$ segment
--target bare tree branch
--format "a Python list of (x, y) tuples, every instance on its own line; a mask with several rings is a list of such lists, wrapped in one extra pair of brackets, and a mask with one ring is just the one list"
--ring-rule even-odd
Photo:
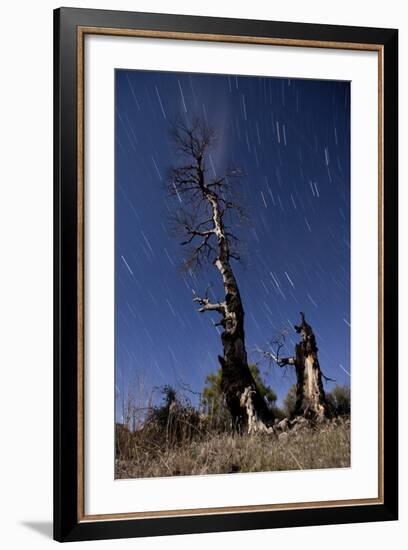
[(208, 240), (210, 236), (214, 235), (215, 234), (214, 230), (200, 231), (192, 229), (189, 229), (189, 236), (187, 240), (180, 243), (181, 245), (185, 245), (191, 243), (194, 238), (198, 236), (204, 237), (204, 240)]
[(208, 298), (195, 297), (192, 301), (199, 303), (202, 307), (198, 309), (199, 312), (212, 311), (216, 311), (222, 314), (224, 314), (226, 310), (226, 304), (225, 302), (221, 302), (211, 303)]
[(278, 365), (279, 367), (283, 367), (287, 365), (295, 365), (295, 358), (293, 357), (280, 358), (279, 355), (279, 351), (276, 355), (274, 352), (263, 350), (261, 348), (257, 347), (253, 350), (262, 355), (263, 358), (272, 361)]
[(208, 297), (208, 292), (209, 288), (207, 288), (204, 297), (199, 297), (193, 289), (193, 293), (194, 297), (192, 302), (195, 302), (202, 306), (202, 307), (197, 310), (201, 313), (207, 311), (216, 311), (225, 316), (226, 312), (226, 303), (221, 301), (212, 303)]

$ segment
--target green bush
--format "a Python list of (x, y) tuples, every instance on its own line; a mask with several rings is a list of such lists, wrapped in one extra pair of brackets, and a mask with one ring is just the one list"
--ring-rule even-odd
[(330, 411), (332, 415), (337, 416), (349, 416), (351, 411), (351, 404), (350, 387), (343, 385), (336, 385), (332, 391), (326, 394), (326, 400)]
[(287, 394), (284, 400), (284, 411), (285, 415), (287, 418), (291, 418), (294, 416), (296, 407), (297, 393), (297, 388), (296, 384), (293, 384), (289, 389)]

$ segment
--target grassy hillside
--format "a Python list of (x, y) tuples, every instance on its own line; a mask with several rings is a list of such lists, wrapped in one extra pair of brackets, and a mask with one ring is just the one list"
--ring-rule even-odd
[(152, 438), (152, 433), (131, 432), (119, 425), (116, 429), (116, 451), (115, 478), (161, 477), (165, 476), (219, 474), (245, 472), (256, 472), (326, 468), (341, 468), (350, 466), (350, 424), (348, 420), (338, 419), (336, 421), (314, 428), (307, 428), (297, 431), (293, 430), (277, 435), (261, 434), (253, 435), (203, 430), (193, 430), (188, 437), (171, 440), (163, 432)]

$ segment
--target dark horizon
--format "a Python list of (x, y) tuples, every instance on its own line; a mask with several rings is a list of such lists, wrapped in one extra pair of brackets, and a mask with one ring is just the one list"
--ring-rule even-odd
[[(315, 331), (322, 371), (339, 384), (350, 385), (350, 86), (348, 82), (162, 72), (117, 69), (115, 79), (115, 417), (120, 422), (122, 399), (130, 384), (143, 385), (146, 396), (155, 386), (172, 385), (178, 388), (188, 385), (195, 393), (202, 390), (206, 376), (219, 368), (217, 357), (222, 351), (216, 314), (200, 314), (192, 301), (193, 290), (202, 294), (210, 283), (215, 299), (220, 297), (219, 273), (210, 265), (196, 273), (182, 274), (177, 266), (184, 250), (168, 229), (167, 217), (178, 207), (177, 198), (167, 195), (164, 184), (167, 170), (178, 163), (169, 134), (170, 121), (180, 115), (187, 123), (196, 114), (217, 130), (220, 139), (209, 160), (214, 173), (219, 174), (231, 163), (244, 169), (240, 189), (241, 201), (249, 213), (249, 222), (237, 230), (244, 249), (243, 262), (234, 266), (245, 310), (246, 345), (249, 363), (257, 362), (256, 346), (263, 347), (284, 327), (288, 330), (287, 345), (281, 354), (292, 355), (298, 338), (293, 328), (302, 310)], [(295, 379), (294, 373), (260, 365), (264, 380), (277, 393), (279, 405)], [(328, 392), (336, 384), (324, 384)]]

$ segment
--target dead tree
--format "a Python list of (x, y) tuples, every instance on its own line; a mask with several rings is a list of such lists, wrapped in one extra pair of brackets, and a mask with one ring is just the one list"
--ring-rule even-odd
[(281, 358), (279, 354), (282, 344), (278, 344), (275, 352), (263, 352), (264, 356), (274, 360), (279, 367), (294, 366), (297, 380), (296, 387), (296, 402), (294, 416), (301, 416), (313, 421), (319, 421), (328, 416), (328, 409), (322, 380), (323, 378), (327, 381), (331, 380), (322, 373), (318, 358), (318, 348), (316, 344), (316, 338), (311, 326), (306, 322), (304, 313), (301, 311), (301, 321), (300, 325), (294, 325), (296, 332), (301, 335), (301, 341), (295, 345), (295, 355), (290, 357)]
[(216, 132), (197, 118), (190, 125), (180, 122), (173, 124), (172, 136), (180, 162), (169, 174), (169, 188), (171, 193), (177, 197), (179, 206), (175, 219), (177, 231), (183, 235), (181, 244), (189, 248), (186, 261), (187, 267), (191, 269), (200, 266), (204, 261), (212, 264), (218, 271), (223, 283), (223, 299), (213, 302), (206, 295), (201, 297), (195, 294), (194, 300), (199, 306), (198, 312), (216, 312), (221, 317), (217, 325), (222, 327), (223, 356), (218, 357), (222, 371), (221, 387), (227, 404), (237, 430), (246, 428), (250, 431), (272, 431), (273, 416), (259, 392), (248, 366), (244, 327), (244, 309), (237, 281), (232, 266), (232, 260), (240, 260), (237, 248), (237, 238), (232, 231), (234, 216), (243, 217), (243, 210), (234, 198), (235, 184), (242, 174), (237, 168), (228, 169), (223, 175), (216, 175), (210, 151), (217, 141)]

